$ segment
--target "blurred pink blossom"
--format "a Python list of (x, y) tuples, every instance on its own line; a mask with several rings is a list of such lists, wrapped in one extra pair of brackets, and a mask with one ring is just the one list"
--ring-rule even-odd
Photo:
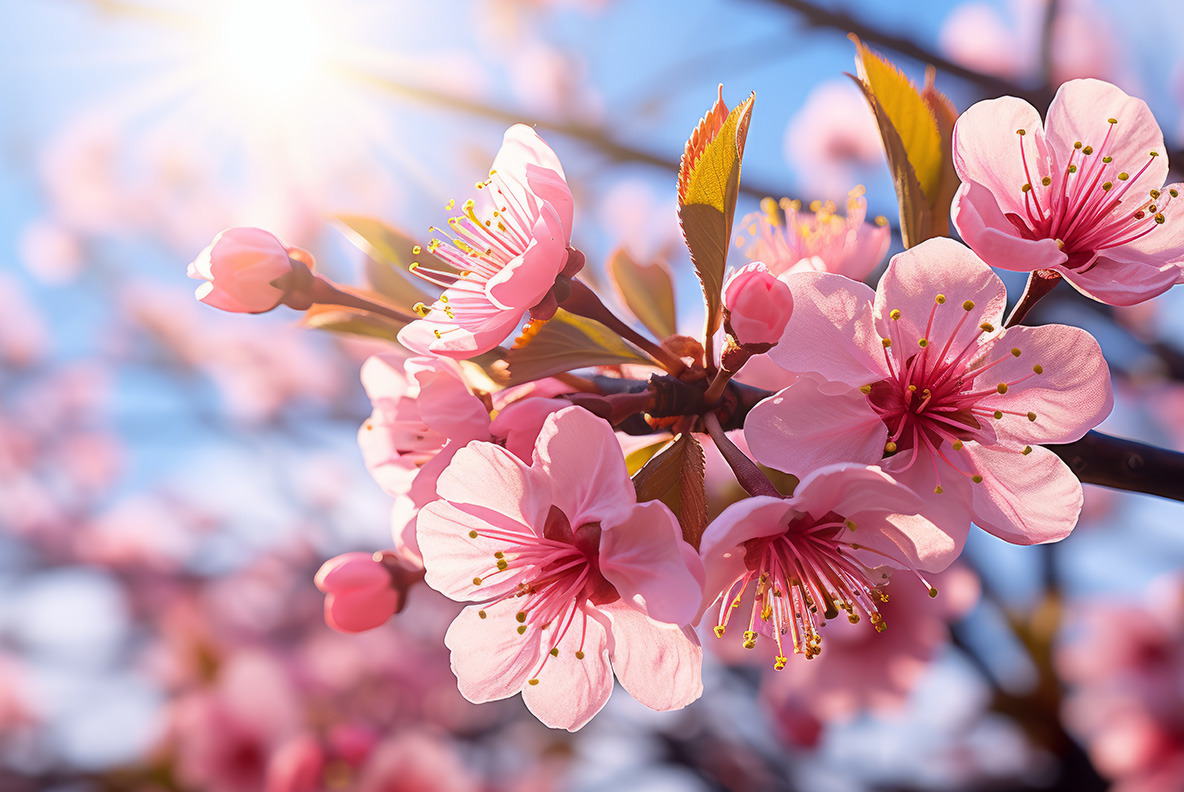
[(799, 174), (804, 187), (811, 193), (836, 198), (846, 194), (851, 185), (865, 180), (871, 173), (883, 171), (883, 148), (873, 115), (859, 90), (849, 79), (822, 82), (809, 93), (801, 107), (788, 123), (784, 140), (784, 150), (787, 161)]

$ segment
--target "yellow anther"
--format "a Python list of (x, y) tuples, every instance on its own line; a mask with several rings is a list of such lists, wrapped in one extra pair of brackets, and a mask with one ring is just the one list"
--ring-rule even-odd
[(940, 305), (946, 303), (946, 297), (942, 294), (938, 294), (935, 298), (935, 302)]
[(1158, 199), (1161, 194), (1159, 190), (1153, 189), (1149, 191), (1149, 196), (1153, 199)]
[(1107, 181), (1102, 184), (1102, 188), (1105, 192), (1109, 190), (1113, 187), (1112, 182), (1108, 181)]
[(783, 656), (777, 656), (775, 659), (774, 666), (775, 670), (783, 670), (787, 662), (787, 658)]
[(891, 345), (891, 340), (887, 338), (882, 338), (882, 346), (885, 348), (889, 348)]
[(1037, 418), (1037, 414), (1034, 412), (1028, 412), (1027, 417), (1030, 422), (1035, 422)]
[(1051, 177), (1046, 177), (1042, 178), (1041, 182), (1043, 186), (1047, 186), (1051, 185), (1052, 181)]
[(1086, 145), (1082, 151), (1083, 154), (1087, 155), (1091, 155), (1094, 150), (1092, 146)]
[(1022, 136), (1026, 134), (1026, 130), (1021, 128), (1022, 129), (1017, 129), (1016, 134)]
[(928, 339), (922, 338), (918, 340), (918, 345), (923, 348), (928, 346)]
[(528, 684), (533, 686), (538, 684), (539, 680), (537, 678), (533, 678), (528, 680)]
[(496, 565), (499, 571), (505, 571), (508, 567), (508, 563), (503, 559), (497, 561)]
[(1021, 191), (1025, 193), (1031, 191), (1032, 187), (1031, 183), (1026, 183), (1021, 186)]
[(1128, 179), (1129, 179), (1129, 174), (1126, 172), (1120, 172), (1118, 175), (1118, 179), (1124, 181)]
[(1118, 123), (1117, 119), (1113, 118), (1109, 118), (1107, 122), (1113, 125)]
[(487, 618), (487, 614), (485, 610), (479, 610), (478, 613), (479, 618), (483, 619)]
[(557, 647), (553, 647), (550, 651), (551, 656), (553, 656), (557, 657), (559, 653), (559, 651)]
[(1083, 148), (1083, 143), (1080, 141), (1076, 141), (1074, 144), (1074, 149), (1079, 150)]
[(1017, 357), (1021, 356), (1022, 352), (1022, 350), (1018, 348), (1012, 348), (1010, 351), (1013, 356)]
[(445, 206), (445, 211), (452, 211), (455, 207), (456, 203), (454, 199), (450, 199)]
[(1030, 446), (1026, 446), (1022, 449), (1021, 453), (1024, 455), (1029, 455), (1032, 451), (1032, 447)]
[(477, 538), (479, 533), (475, 530), (470, 530), (469, 535), (470, 538)]
[(499, 559), (504, 558), (504, 553), (500, 551), (494, 553), (494, 555), (495, 559)]
[(1110, 156), (1106, 156), (1102, 159), (1103, 163), (1104, 163), (1108, 164), (1112, 162), (1112, 157)]
[(1043, 374), (1043, 367), (1039, 364), (1033, 365), (1033, 372), (1037, 374)]
[(938, 595), (938, 590), (934, 587), (931, 586), (929, 589), (929, 596), (932, 598), (936, 598)]
[(971, 311), (975, 306), (974, 300), (966, 300), (962, 306), (965, 311)]
[(1179, 196), (1179, 191), (1173, 188), (1169, 190), (1169, 195), (1174, 198)]
[(999, 394), (1005, 394), (1008, 390), (1008, 385), (1005, 383), (999, 383), (996, 388)]
[(1165, 216), (1161, 213), (1155, 215), (1154, 219), (1157, 224), (1163, 224), (1165, 221)]
[(979, 325), (980, 330), (986, 333), (990, 333), (994, 331), (994, 326), (990, 323), (985, 322)]
[(426, 317), (430, 312), (430, 308), (422, 302), (416, 302), (412, 308), (413, 312), (422, 317)]
[(1159, 152), (1153, 150), (1149, 152), (1149, 155), (1154, 158), (1155, 157), (1159, 156)]
[(441, 330), (435, 329), (433, 331), (435, 338), (440, 339), (442, 338)]
[(849, 530), (854, 531), (858, 528), (856, 522), (850, 519), (846, 519), (844, 523)]
[(520, 635), (526, 634), (525, 633), (527, 629), (526, 625), (521, 625), (517, 627), (517, 633)]
[(960, 450), (964, 447), (964, 443), (960, 439), (956, 439), (952, 444), (952, 447), (955, 451)]
[(474, 577), (472, 580), (473, 585), (478, 586), (482, 584), (482, 579), (479, 577)]
[(1067, 169), (1069, 174), (1076, 173), (1078, 169), (1076, 165), (1069, 165)]
[(743, 634), (743, 648), (748, 649), (755, 648), (757, 635), (754, 631), (745, 631)]
[(875, 224), (880, 227), (888, 226), (888, 220), (884, 215), (879, 215), (874, 218)]
[(982, 483), (983, 479), (981, 475), (976, 474), (971, 477), (972, 482), (977, 483)]
[(942, 494), (943, 492), (943, 488), (939, 485), (935, 487), (934, 493), (938, 495)]
[(993, 417), (998, 420), (1003, 418), (1003, 412), (999, 410), (995, 410), (993, 414)]
[(885, 445), (885, 453), (893, 453), (897, 451), (898, 447), (896, 443), (889, 440)]
[(917, 391), (917, 387), (915, 384), (911, 384), (907, 386), (907, 388), (910, 392), (915, 392)]
[(860, 386), (859, 391), (864, 394), (869, 395), (872, 391), (872, 385), (868, 384), (869, 385)]
[(897, 309), (893, 309), (889, 315), (891, 319), (895, 321), (900, 319), (902, 313)]
[(585, 653), (581, 650), (576, 650), (575, 655), (576, 659), (580, 660), (584, 659), (585, 655)]
[(718, 625), (714, 627), (714, 632), (717, 638), (722, 638), (725, 632), (725, 629), (723, 625)]
[(515, 617), (519, 623), (525, 623), (527, 616), (525, 612), (518, 612)]

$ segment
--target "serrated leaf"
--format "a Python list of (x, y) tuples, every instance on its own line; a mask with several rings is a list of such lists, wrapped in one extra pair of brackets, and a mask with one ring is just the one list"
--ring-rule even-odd
[(901, 217), (902, 236), (906, 247), (911, 247), (928, 238), (947, 233), (949, 207), (957, 182), (953, 172), (950, 140), (952, 104), (932, 87), (932, 71), (928, 72), (926, 88), (922, 91), (889, 61), (866, 47), (855, 34), (848, 36), (855, 43), (857, 76), (852, 76), (871, 106), (879, 128), (896, 188)]
[(705, 459), (702, 447), (690, 433), (681, 433), (650, 459), (632, 478), (639, 502), (659, 500), (666, 504), (676, 515), (682, 528), (684, 540), (697, 550), (707, 523), (707, 505), (705, 485)]
[(614, 289), (628, 308), (640, 322), (660, 339), (664, 339), (676, 333), (676, 313), (674, 291), (671, 276), (663, 263), (656, 261), (646, 266), (635, 261), (624, 249), (618, 249), (608, 259), (607, 270)]
[(333, 305), (314, 305), (305, 312), (301, 323), (308, 327), (341, 334), (347, 334), (396, 342), (398, 331), (406, 324), (390, 318), (362, 310)]
[(424, 247), (418, 254), (413, 252), (419, 246), (416, 240), (378, 219), (360, 215), (337, 215), (333, 219), (347, 239), (368, 256), (365, 270), (367, 280), (375, 291), (399, 305), (409, 307), (420, 301), (431, 304), (442, 290), (410, 274), (408, 267), (414, 260), (426, 267), (452, 271), (450, 267)]
[(718, 329), (722, 320), (721, 292), (739, 187), (741, 165), (755, 93), (729, 112), (723, 102), (721, 85), (718, 101), (699, 123), (689, 139), (681, 161), (678, 183), (679, 218), (694, 267), (703, 289), (707, 310), (706, 334), (710, 338)]
[(601, 323), (558, 309), (554, 317), (544, 323), (530, 323), (508, 354), (509, 372), (508, 384), (515, 385), (575, 369), (592, 366), (625, 363), (653, 364), (651, 359)]

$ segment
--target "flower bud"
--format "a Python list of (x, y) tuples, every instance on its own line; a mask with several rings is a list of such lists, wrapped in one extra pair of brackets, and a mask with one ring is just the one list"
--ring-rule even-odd
[(789, 287), (772, 275), (763, 263), (754, 262), (733, 273), (724, 285), (722, 298), (724, 306), (728, 313), (727, 324), (728, 331), (741, 346), (770, 345), (778, 342), (792, 313), (793, 299)]
[[(189, 277), (206, 281), (197, 287), (195, 294), (198, 300), (225, 311), (247, 313), (269, 312), (283, 302), (286, 292), (283, 284), (276, 285), (276, 281), (292, 273), (294, 265), (288, 249), (274, 234), (258, 228), (234, 227), (219, 233), (211, 244), (188, 266)], [(292, 252), (299, 261), (308, 255), (293, 247)], [(297, 266), (308, 266), (301, 261)]]
[(380, 626), (402, 608), (405, 591), (396, 587), (394, 577), (383, 560), (383, 555), (360, 552), (352, 552), (337, 556), (324, 563), (315, 577), (315, 584), (325, 595), (325, 621), (332, 628), (342, 632), (363, 632)]

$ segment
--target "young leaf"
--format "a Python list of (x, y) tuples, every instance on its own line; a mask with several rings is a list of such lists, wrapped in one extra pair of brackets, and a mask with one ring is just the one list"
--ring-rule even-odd
[(690, 433), (681, 433), (653, 457), (632, 477), (639, 501), (662, 500), (677, 516), (686, 541), (697, 550), (707, 523), (707, 508), (705, 484), (705, 461), (703, 449)]
[(621, 363), (652, 364), (652, 360), (601, 323), (558, 309), (554, 317), (544, 323), (530, 322), (508, 354), (509, 372), (509, 385), (519, 384), (583, 367)]
[(707, 308), (706, 336), (710, 338), (718, 329), (722, 320), (721, 291), (739, 187), (741, 164), (755, 93), (729, 112), (723, 101), (721, 84), (717, 101), (699, 123), (688, 141), (681, 161), (678, 183), (679, 219), (692, 261), (702, 286)]
[(953, 174), (950, 140), (952, 121), (956, 116), (948, 99), (933, 87), (933, 71), (927, 71), (926, 89), (920, 90), (889, 61), (866, 47), (855, 34), (848, 36), (855, 43), (857, 75), (852, 77), (863, 92), (874, 113), (881, 135), (896, 188), (900, 210), (902, 234), (907, 248), (928, 238), (948, 233), (948, 209), (958, 182)]
[(441, 290), (410, 274), (408, 266), (416, 260), (426, 267), (448, 271), (453, 269), (407, 235), (377, 219), (359, 215), (337, 215), (333, 219), (348, 239), (367, 255), (366, 272), (367, 280), (375, 291), (400, 306), (410, 306), (420, 301), (431, 304)]
[(318, 305), (313, 306), (306, 311), (302, 319), (302, 325), (331, 332), (380, 339), (396, 342), (399, 329), (405, 324), (394, 319), (354, 308), (334, 305)]
[(637, 263), (623, 248), (615, 251), (608, 260), (607, 269), (614, 289), (629, 309), (647, 329), (660, 339), (664, 339), (676, 333), (675, 319), (676, 315), (673, 285), (670, 275), (664, 264), (657, 261), (648, 265)]

